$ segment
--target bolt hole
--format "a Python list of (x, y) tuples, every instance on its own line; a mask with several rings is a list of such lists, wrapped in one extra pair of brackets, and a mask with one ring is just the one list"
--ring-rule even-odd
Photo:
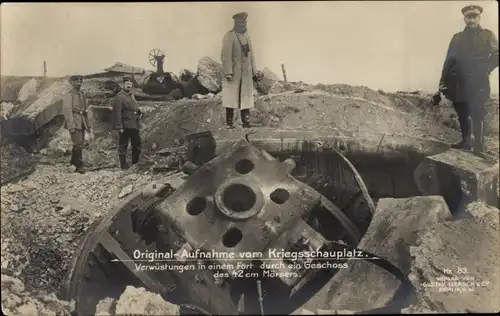
[(286, 190), (280, 188), (275, 190), (270, 194), (270, 198), (274, 203), (278, 204), (282, 204), (286, 202), (289, 198), (290, 197), (290, 193)]
[(257, 198), (256, 194), (248, 186), (241, 184), (232, 184), (226, 188), (223, 194), (222, 200), (226, 207), (235, 212), (244, 212), (249, 210), (255, 205)]
[(224, 234), (222, 238), (222, 242), (224, 246), (230, 248), (234, 247), (241, 241), (243, 236), (241, 230), (237, 229), (239, 228), (231, 228)]
[(242, 159), (235, 164), (235, 169), (238, 173), (242, 174), (246, 174), (250, 172), (254, 169), (254, 165), (252, 161), (247, 159)]
[(192, 216), (195, 216), (201, 214), (207, 206), (207, 202), (205, 198), (201, 197), (196, 197), (193, 199), (187, 204), (186, 209), (188, 214)]

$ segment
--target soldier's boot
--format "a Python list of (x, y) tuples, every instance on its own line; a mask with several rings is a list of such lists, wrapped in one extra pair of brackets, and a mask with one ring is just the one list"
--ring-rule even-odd
[(242, 124), (243, 128), (249, 128), (250, 126), (250, 117), (248, 109), (247, 111), (243, 110), (241, 114), (242, 120)]
[(472, 148), (473, 137), (472, 130), (473, 132), (472, 120), (470, 116), (469, 117), (466, 122), (464, 122), (462, 126), (462, 123), (460, 127), (461, 129), (462, 139), (459, 143), (453, 144), (452, 143), (451, 148), (466, 150), (471, 150)]
[(485, 122), (481, 121), (475, 124), (478, 124), (477, 129), (475, 135), (473, 152), (475, 155), (480, 157), (485, 158), (484, 151), (484, 123)]
[(75, 148), (72, 148), (71, 155), (70, 164), (76, 167), (77, 165), (77, 153)]
[(129, 166), (126, 161), (126, 156), (124, 155), (119, 155), (120, 168), (123, 170), (125, 170), (129, 168)]
[(75, 162), (76, 162), (75, 167), (76, 167), (75, 172), (77, 172), (81, 174), (84, 174), (85, 172), (83, 160), (83, 150), (82, 148), (78, 148), (77, 150), (76, 148), (76, 152), (75, 157), (76, 155)]
[(132, 150), (132, 165), (134, 165), (138, 163), (139, 161), (141, 151), (137, 150)]
[(229, 129), (234, 129), (233, 116), (234, 118), (234, 110), (231, 108), (226, 108), (226, 128)]

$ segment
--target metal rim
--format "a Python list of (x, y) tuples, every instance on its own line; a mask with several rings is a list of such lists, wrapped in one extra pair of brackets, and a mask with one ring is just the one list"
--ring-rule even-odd
[[(234, 178), (236, 179), (231, 179), (224, 182), (218, 187), (215, 193), (215, 201), (216, 205), (223, 214), (231, 218), (236, 219), (247, 219), (254, 216), (259, 213), (264, 205), (264, 197), (262, 192), (255, 183), (245, 178)], [(253, 206), (249, 209), (244, 211), (236, 211), (227, 206), (224, 200), (224, 195), (227, 189), (235, 185), (242, 186), (246, 187), (252, 191), (255, 196), (255, 202)]]

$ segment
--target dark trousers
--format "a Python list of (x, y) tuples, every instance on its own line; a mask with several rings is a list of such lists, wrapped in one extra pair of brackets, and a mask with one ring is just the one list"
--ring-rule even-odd
[(478, 100), (480, 101), (466, 102), (458, 102), (452, 103), (457, 114), (460, 126), (463, 141), (473, 145), (474, 149), (481, 151), (483, 150), (484, 140), (484, 119), (486, 114), (485, 105), (485, 101)]
[(138, 161), (141, 151), (142, 141), (139, 129), (129, 129), (125, 128), (123, 132), (119, 135), (118, 144), (118, 152), (119, 156), (125, 157), (126, 155), (129, 142), (130, 141), (132, 149), (132, 163), (136, 163)]
[[(226, 108), (226, 122), (228, 125), (232, 125), (233, 124), (234, 114), (234, 110), (236, 109), (230, 108)], [(250, 119), (250, 110), (248, 109), (242, 109), (240, 113), (241, 113), (241, 116), (243, 124), (248, 124)]]
[(76, 167), (79, 168), (83, 166), (83, 158), (84, 136), (84, 130), (75, 130), (74, 132), (70, 132), (70, 135), (72, 143), (72, 152), (71, 159), (70, 163)]

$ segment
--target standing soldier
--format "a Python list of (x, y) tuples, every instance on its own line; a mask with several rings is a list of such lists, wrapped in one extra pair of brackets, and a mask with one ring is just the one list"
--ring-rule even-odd
[(485, 105), (490, 96), (489, 74), (498, 66), (498, 41), (493, 32), (480, 26), (480, 16), (483, 10), (480, 6), (470, 5), (462, 9), (466, 26), (464, 30), (454, 35), (451, 40), (443, 67), (438, 93), (433, 97), (433, 103), (437, 105), (440, 100), (440, 93), (443, 93), (445, 97), (451, 101), (458, 116), (463, 141), (452, 145), (453, 148), (469, 150), (473, 149), (474, 153), (479, 156), (483, 156), (484, 144), (484, 119), (486, 115)]
[(89, 119), (88, 118), (88, 106), (87, 101), (81, 89), (83, 77), (78, 75), (70, 76), (70, 82), (72, 86), (71, 92), (64, 96), (62, 100), (62, 112), (65, 119), (65, 126), (69, 131), (73, 147), (70, 163), (76, 167), (75, 171), (82, 174), (85, 173), (83, 161), (83, 149), (85, 137), (85, 131), (92, 133)]
[(133, 84), (131, 76), (124, 76), (123, 81), (123, 89), (115, 97), (112, 103), (115, 129), (119, 132), (118, 151), (120, 166), (122, 170), (128, 169), (128, 165), (126, 161), (126, 155), (129, 141), (129, 139), (132, 147), (132, 164), (138, 163), (141, 150), (141, 145), (142, 143), (139, 129), (140, 125), (141, 112), (133, 94), (132, 89)]
[(226, 120), (227, 128), (233, 128), (234, 109), (240, 109), (244, 129), (250, 127), (250, 108), (254, 108), (253, 82), (256, 78), (257, 74), (252, 46), (247, 30), (246, 23), (248, 14), (245, 12), (234, 14), (234, 28), (230, 31), (226, 33), (223, 39), (221, 57), (225, 79), (223, 82), (223, 105), (226, 109)]

